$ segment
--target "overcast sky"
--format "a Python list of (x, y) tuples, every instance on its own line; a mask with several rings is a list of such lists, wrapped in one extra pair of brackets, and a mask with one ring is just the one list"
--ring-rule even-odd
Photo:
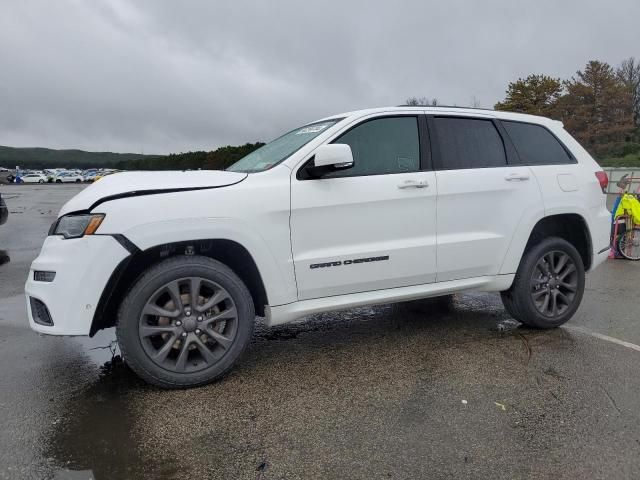
[(76, 148), (98, 151), (165, 153), (214, 148), (224, 145), (267, 140), (302, 123), (339, 112), (368, 107), (401, 104), (409, 95), (435, 97), (447, 104), (470, 105), (474, 96), (485, 108), (502, 99), (507, 82), (534, 72), (569, 78), (591, 58), (615, 64), (630, 56), (640, 57), (640, 0), (585, 0), (347, 1), (186, 1), (0, 0), (0, 145)]

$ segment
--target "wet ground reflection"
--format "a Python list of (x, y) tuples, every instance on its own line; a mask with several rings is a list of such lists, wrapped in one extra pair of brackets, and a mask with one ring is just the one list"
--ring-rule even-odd
[(130, 430), (133, 422), (128, 405), (137, 388), (144, 388), (140, 381), (124, 364), (118, 355), (101, 367), (98, 379), (93, 383), (70, 395), (61, 410), (59, 420), (52, 428), (43, 453), (50, 463), (56, 479), (90, 478), (96, 480), (115, 478), (143, 478), (143, 464), (137, 456), (137, 449), (130, 434)]

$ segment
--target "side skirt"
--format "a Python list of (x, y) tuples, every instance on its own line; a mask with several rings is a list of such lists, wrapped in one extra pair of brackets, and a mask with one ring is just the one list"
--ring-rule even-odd
[(334, 296), (300, 301), (278, 306), (265, 306), (265, 318), (267, 325), (272, 326), (284, 324), (311, 314), (352, 308), (361, 306), (399, 302), (444, 295), (469, 290), (476, 290), (490, 292), (498, 292), (509, 289), (516, 274), (505, 274), (507, 275), (486, 276), (404, 287)]

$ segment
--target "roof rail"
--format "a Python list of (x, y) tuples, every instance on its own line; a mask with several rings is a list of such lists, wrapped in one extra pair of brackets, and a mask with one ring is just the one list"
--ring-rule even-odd
[(404, 107), (427, 108), (452, 108), (457, 109), (478, 110), (491, 111), (495, 111), (495, 109), (489, 108), (470, 107), (453, 105), (413, 105), (401, 104), (396, 107)]

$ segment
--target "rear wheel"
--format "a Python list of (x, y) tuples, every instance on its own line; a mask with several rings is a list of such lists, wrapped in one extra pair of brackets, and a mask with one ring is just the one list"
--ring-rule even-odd
[(627, 259), (636, 261), (640, 259), (640, 228), (636, 227), (625, 232), (618, 237), (618, 252)]
[(526, 252), (522, 259), (511, 288), (501, 294), (505, 309), (515, 319), (529, 326), (539, 328), (553, 328), (562, 325), (571, 318), (579, 306), (583, 295), (585, 278), (583, 261), (576, 248), (564, 239), (553, 237), (544, 240)]
[(117, 336), (124, 359), (137, 374), (149, 383), (165, 388), (193, 387), (209, 383), (227, 373), (242, 354), (251, 339), (255, 318), (253, 300), (246, 287), (233, 271), (221, 263), (206, 257), (181, 257), (169, 259), (153, 267), (137, 281), (121, 305), (117, 327)]
[(44, 182), (44, 180), (40, 179), (38, 182), (39, 184), (43, 184)]

